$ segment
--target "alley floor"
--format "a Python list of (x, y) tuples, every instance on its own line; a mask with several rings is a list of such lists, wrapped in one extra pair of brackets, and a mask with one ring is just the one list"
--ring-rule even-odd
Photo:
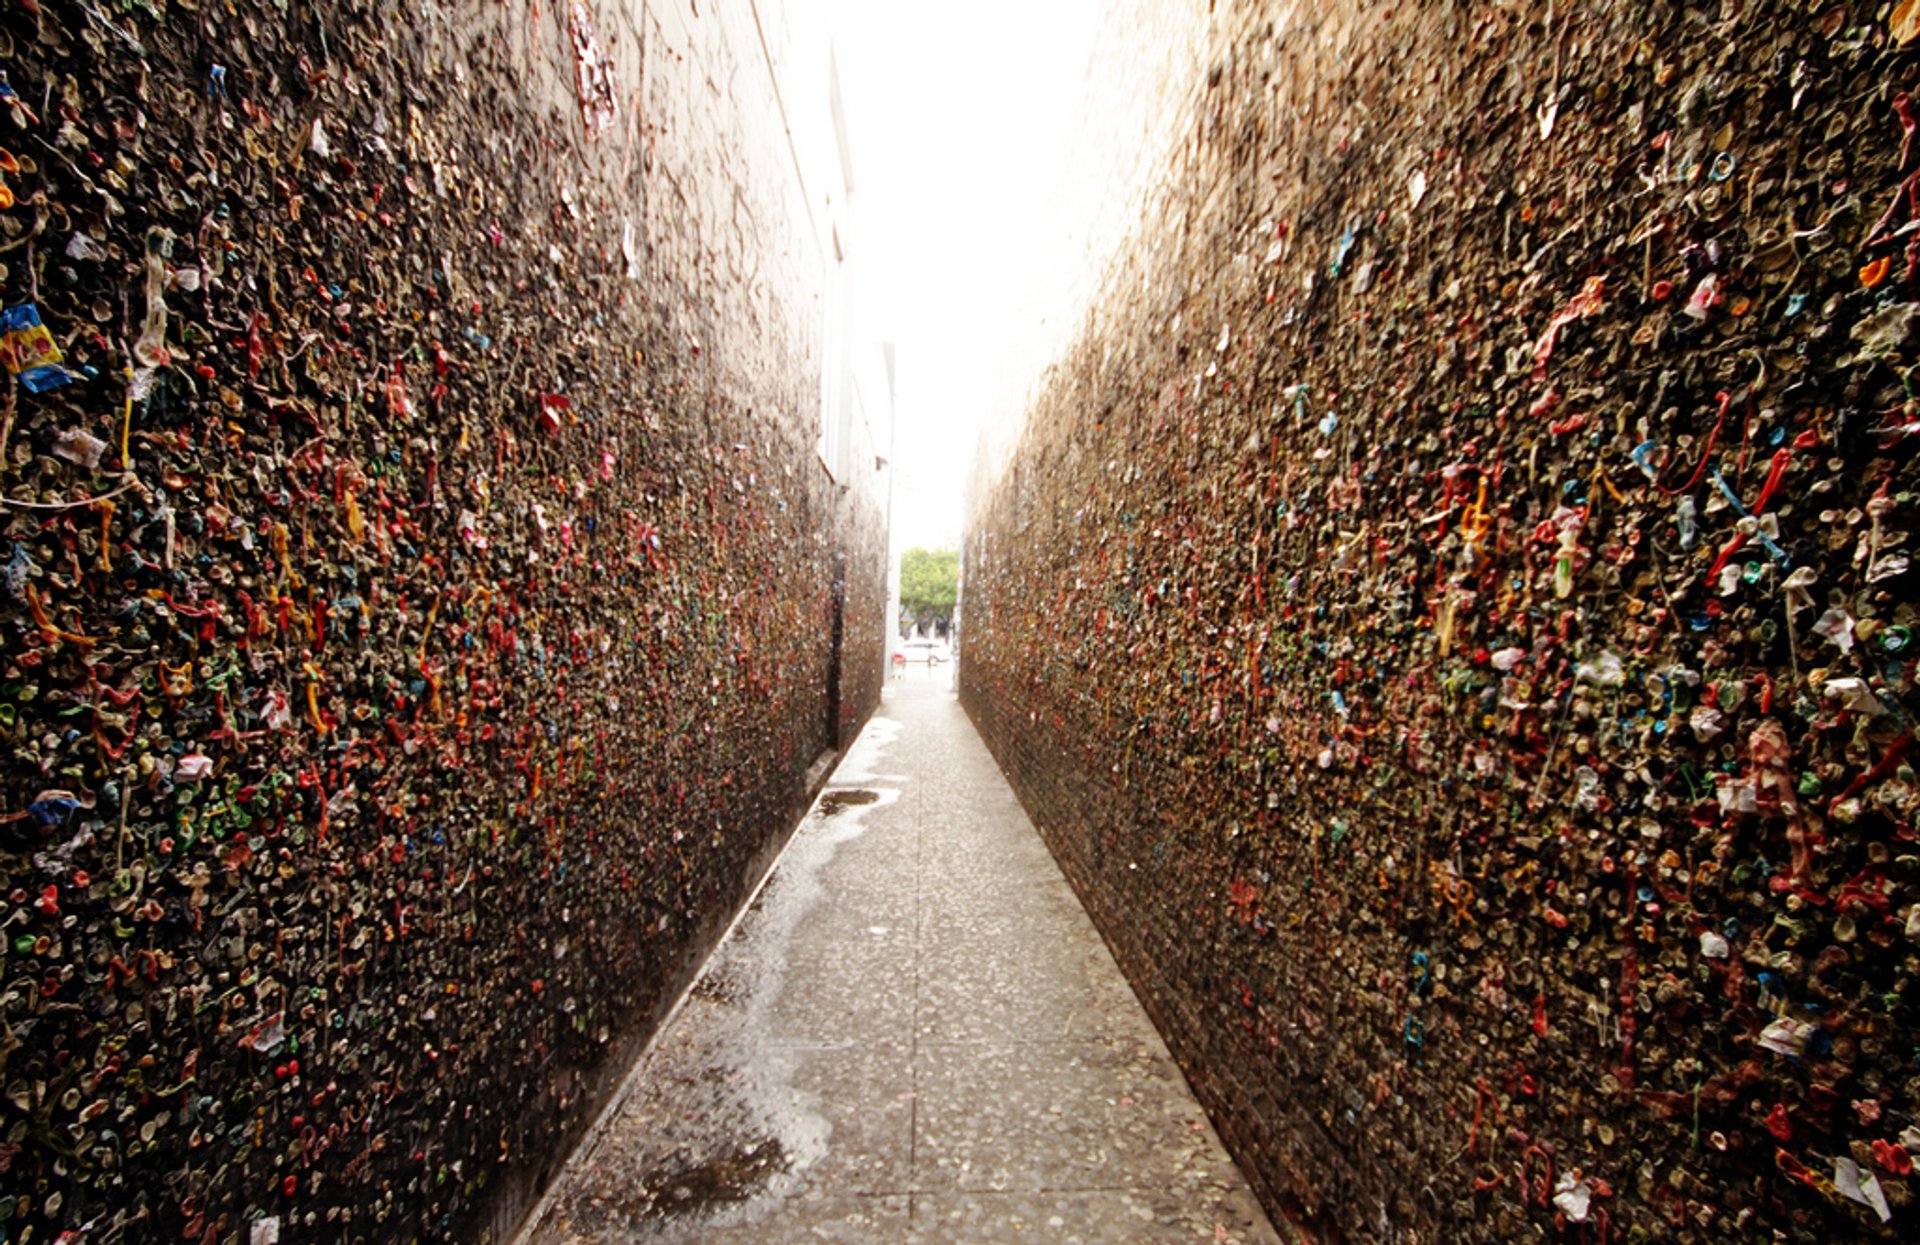
[(766, 884), (530, 1221), (522, 1244), (1046, 1241), (1048, 1245), (1279, 1240), (959, 704), (949, 668), (911, 670), (891, 681), (882, 707), (831, 779)]

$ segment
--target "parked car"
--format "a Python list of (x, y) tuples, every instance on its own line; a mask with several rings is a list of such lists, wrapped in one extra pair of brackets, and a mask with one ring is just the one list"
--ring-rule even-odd
[(903, 642), (894, 652), (893, 659), (896, 665), (916, 664), (937, 665), (951, 660), (950, 650), (944, 643), (932, 640), (916, 639)]

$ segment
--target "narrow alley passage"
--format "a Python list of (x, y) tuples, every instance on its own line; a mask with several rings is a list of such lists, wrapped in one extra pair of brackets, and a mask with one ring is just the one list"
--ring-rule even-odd
[(1276, 1235), (953, 694), (948, 670), (916, 670), (892, 681), (880, 711), (849, 752), (760, 893), (531, 1220), (524, 1245), (583, 1245), (588, 1242), (989, 1241), (1278, 1242)]
[(1065, 1), (931, 5), (869, 0), (0, 0), (0, 1245), (608, 1245), (624, 1242), (1275, 1242), (1275, 1231), (1327, 1245), (1914, 1245), (1920, 1231), (1920, 0)]

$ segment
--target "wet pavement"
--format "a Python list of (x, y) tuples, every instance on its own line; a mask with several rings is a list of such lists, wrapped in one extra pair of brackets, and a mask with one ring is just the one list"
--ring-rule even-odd
[(834, 1242), (1277, 1243), (1276, 1235), (952, 693), (950, 669), (910, 670), (890, 681), (882, 708), (846, 757), (756, 898), (531, 1220), (521, 1245)]

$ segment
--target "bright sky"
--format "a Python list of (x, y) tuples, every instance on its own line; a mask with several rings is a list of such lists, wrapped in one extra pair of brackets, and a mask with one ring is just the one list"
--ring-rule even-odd
[(896, 547), (959, 543), (964, 491), (982, 415), (1009, 383), (1023, 388), (1054, 327), (1040, 324), (1040, 308), (1058, 306), (1085, 253), (1068, 203), (1082, 200), (1064, 185), (1102, 5), (1099, 0), (980, 0), (960, 8), (914, 0), (822, 0), (833, 8), (836, 53), (853, 159), (857, 286), (852, 292), (863, 338), (897, 343), (897, 402), (894, 521)]

